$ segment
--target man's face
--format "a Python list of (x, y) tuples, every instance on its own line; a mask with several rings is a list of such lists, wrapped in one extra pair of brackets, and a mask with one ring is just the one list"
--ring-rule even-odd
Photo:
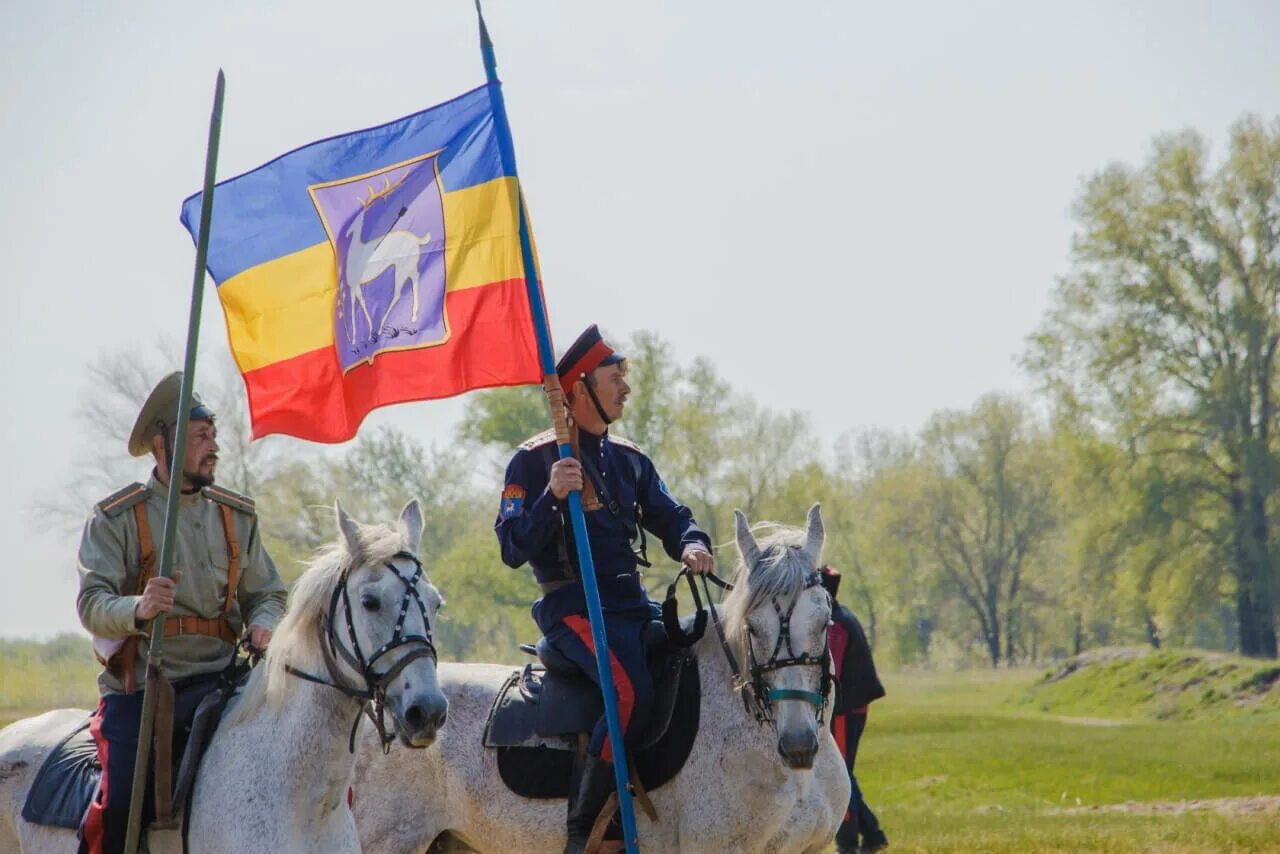
[[(214, 483), (219, 449), (216, 439), (217, 429), (213, 422), (206, 420), (194, 420), (189, 423), (186, 446), (182, 461), (182, 469), (183, 479), (193, 487), (200, 488)], [(156, 459), (163, 462), (163, 438), (158, 435), (153, 439)]]
[(203, 487), (213, 483), (218, 459), (217, 429), (213, 422), (204, 420), (190, 422), (188, 430), (187, 441), (183, 463), (183, 474), (194, 486)]
[(598, 368), (593, 373), (595, 393), (602, 407), (612, 421), (621, 420), (627, 399), (631, 390), (625, 378), (625, 361)]

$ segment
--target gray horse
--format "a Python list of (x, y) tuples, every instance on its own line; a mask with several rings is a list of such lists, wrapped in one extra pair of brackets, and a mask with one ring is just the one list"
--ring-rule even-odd
[[(724, 606), (725, 631), (738, 662), (753, 662), (763, 696), (773, 698), (762, 723), (744, 706), (737, 681), (714, 631), (709, 631), (694, 647), (701, 683), (701, 724), (686, 765), (670, 782), (650, 793), (659, 818), (652, 823), (640, 813), (637, 818), (640, 843), (645, 851), (750, 852), (822, 852), (831, 842), (849, 801), (849, 778), (830, 732), (819, 721), (831, 603), (816, 577), (824, 536), (819, 507), (813, 506), (805, 530), (779, 529), (757, 542), (742, 514), (737, 512), (737, 542), (743, 558)], [(510, 792), (499, 777), (494, 751), (482, 747), (482, 731), (498, 690), (513, 670), (508, 665), (446, 664), (440, 670), (441, 683), (457, 719), (429, 751), (394, 751), (384, 761), (377, 741), (366, 738), (356, 764), (354, 812), (364, 849), (389, 854), (421, 852), (438, 839), (484, 852), (560, 851), (564, 844), (564, 800), (528, 800)], [(779, 645), (781, 615), (788, 612), (792, 665), (764, 668)]]
[[(293, 587), (288, 612), (276, 631), (269, 652), (216, 730), (197, 776), (189, 816), (189, 852), (336, 852), (361, 850), (346, 799), (354, 760), (347, 747), (350, 731), (366, 700), (356, 695), (374, 693), (390, 713), (396, 735), (404, 746), (422, 748), (433, 743), (448, 706), (438, 684), (430, 628), (442, 599), (416, 560), (424, 522), (416, 499), (404, 508), (398, 525), (360, 525), (335, 505), (339, 541), (318, 556)], [(64, 709), (21, 721), (0, 732), (0, 852), (74, 852), (76, 843), (74, 831), (29, 824), (19, 816), (29, 787), (47, 752), (85, 719), (87, 711)], [(152, 831), (149, 849), (182, 851), (181, 841), (173, 831)], [(338, 653), (324, 655), (326, 619)], [(404, 604), (411, 604), (400, 627), (396, 621)]]

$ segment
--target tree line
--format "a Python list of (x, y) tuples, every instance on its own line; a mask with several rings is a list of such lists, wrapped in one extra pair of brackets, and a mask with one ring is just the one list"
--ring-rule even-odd
[[(627, 342), (634, 392), (619, 430), (651, 454), (674, 494), (690, 505), (716, 543), (731, 542), (732, 510), (796, 525), (811, 502), (822, 501), (829, 534), (826, 559), (844, 574), (842, 597), (861, 617), (881, 659), (897, 665), (1035, 662), (1109, 644), (1191, 645), (1275, 658), (1277, 583), (1277, 348), (1280, 344), (1280, 123), (1247, 116), (1232, 127), (1226, 153), (1215, 161), (1204, 138), (1193, 131), (1161, 136), (1140, 166), (1110, 165), (1086, 179), (1073, 209), (1076, 224), (1069, 271), (1055, 286), (1052, 306), (1020, 356), (1038, 391), (1027, 399), (993, 392), (962, 411), (939, 411), (914, 434), (858, 431), (824, 448), (805, 413), (779, 411), (732, 388), (708, 358), (678, 362), (659, 333), (641, 330)], [(505, 459), (519, 442), (549, 423), (539, 388), (501, 389), (472, 394), (452, 441), (431, 447), (403, 431), (382, 427), (333, 452), (249, 440), (239, 380), (214, 387), (224, 459), (220, 479), (257, 497), (266, 542), (286, 576), (295, 575), (314, 548), (332, 539), (329, 510), (335, 495), (360, 520), (391, 519), (411, 495), (427, 509), (423, 561), (448, 600), (438, 631), (443, 655), (464, 659), (511, 660), (516, 643), (536, 636), (527, 608), (538, 594), (529, 572), (503, 566), (492, 531)], [(88, 454), (119, 446), (153, 373), (133, 353), (90, 367), (95, 397), (85, 406)], [(77, 472), (79, 486), (112, 489), (122, 483), (108, 464)], [(676, 570), (661, 555), (645, 581), (656, 596)], [(79, 497), (71, 495), (44, 508), (65, 519)]]

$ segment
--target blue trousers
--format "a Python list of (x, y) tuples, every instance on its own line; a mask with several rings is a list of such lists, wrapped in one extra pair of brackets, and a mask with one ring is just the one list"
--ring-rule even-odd
[[(612, 676), (618, 699), (618, 709), (625, 740), (629, 746), (642, 733), (650, 716), (654, 700), (654, 682), (648, 667), (641, 634), (652, 618), (611, 615), (605, 621)], [(567, 658), (574, 662), (592, 681), (600, 685), (593, 639), (588, 618), (584, 615), (569, 615), (545, 634), (548, 641)], [(609, 741), (606, 717), (602, 715), (595, 725), (588, 746), (589, 754), (607, 761), (613, 761), (613, 748)]]
[[(144, 694), (140, 690), (132, 694), (109, 694), (102, 697), (97, 711), (90, 724), (90, 730), (97, 744), (102, 773), (99, 789), (82, 825), (79, 854), (115, 854), (124, 851)], [(172, 755), (175, 765), (180, 762), (200, 699), (216, 687), (217, 673), (175, 681), (175, 713)], [(150, 768), (142, 816), (144, 830), (154, 817), (154, 779)]]

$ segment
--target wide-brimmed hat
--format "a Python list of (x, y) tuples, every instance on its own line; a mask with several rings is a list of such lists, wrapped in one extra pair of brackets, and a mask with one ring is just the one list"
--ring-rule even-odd
[[(128, 441), (128, 452), (135, 457), (145, 456), (151, 452), (151, 439), (166, 429), (174, 425), (181, 391), (183, 372), (173, 372), (161, 380), (152, 391), (140, 410)], [(203, 404), (193, 390), (189, 412), (189, 420), (213, 420), (214, 412)]]

